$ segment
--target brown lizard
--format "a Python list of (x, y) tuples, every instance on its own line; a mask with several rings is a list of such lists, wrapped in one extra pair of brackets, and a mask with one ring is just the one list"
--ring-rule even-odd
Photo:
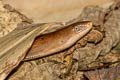
[(88, 21), (83, 21), (85, 22), (80, 22), (70, 25), (70, 26), (55, 32), (48, 34), (42, 36), (34, 41), (33, 45), (30, 50), (27, 54), (26, 58), (23, 60), (29, 60), (42, 57), (50, 55), (66, 49), (72, 46), (77, 41), (85, 35), (91, 30), (92, 26), (92, 22)]

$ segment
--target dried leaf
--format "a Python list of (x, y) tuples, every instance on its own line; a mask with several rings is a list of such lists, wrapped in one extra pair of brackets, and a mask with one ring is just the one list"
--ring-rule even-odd
[(60, 24), (57, 25), (57, 23), (51, 23), (49, 24), (44, 24), (46, 25), (42, 24), (34, 25), (27, 27), (21, 28), (17, 28), (7, 35), (1, 38), (0, 39), (0, 80), (4, 80), (11, 71), (21, 62), (26, 54), (26, 53), (31, 46), (36, 36), (40, 36), (42, 34), (46, 34), (46, 33), (54, 31), (63, 27), (64, 26), (60, 27), (62, 25)]

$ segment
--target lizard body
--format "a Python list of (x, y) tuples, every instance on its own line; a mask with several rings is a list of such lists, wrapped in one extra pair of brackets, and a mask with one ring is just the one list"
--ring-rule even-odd
[(59, 52), (68, 48), (72, 46), (77, 41), (90, 31), (92, 27), (92, 22), (88, 21), (83, 21), (85, 22), (80, 22), (70, 25), (70, 26), (55, 32), (48, 34), (42, 36), (34, 41), (33, 45), (30, 50), (27, 54), (26, 58), (23, 60), (29, 60), (42, 57), (46, 56)]

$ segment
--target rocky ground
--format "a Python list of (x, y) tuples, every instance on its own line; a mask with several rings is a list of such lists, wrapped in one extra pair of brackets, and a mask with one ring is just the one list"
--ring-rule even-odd
[[(11, 2), (7, 0), (4, 1), (0, 1), (0, 19), (1, 17), (0, 24), (0, 37), (2, 37), (8, 34), (18, 26), (23, 25), (35, 23), (59, 22), (61, 21), (63, 22), (68, 21), (75, 18), (76, 19), (80, 21), (86, 20), (87, 21), (92, 21), (93, 23), (93, 29), (85, 37), (78, 41), (75, 45), (70, 48), (55, 55), (53, 55), (38, 59), (30, 61), (22, 61), (20, 65), (15, 69), (11, 73), (7, 78), (6, 80), (118, 80), (120, 79), (119, 75), (120, 75), (119, 65), (120, 55), (120, 43), (119, 45), (120, 39), (120, 8), (120, 1), (118, 0), (113, 1), (111, 0), (102, 0), (100, 3), (95, 0), (93, 2), (87, 3), (87, 0), (83, 1), (79, 0), (77, 2), (73, 2), (73, 6), (72, 4), (72, 0), (68, 2), (67, 7), (65, 6), (60, 7), (63, 2), (59, 3), (60, 6), (55, 7), (53, 11), (54, 12), (50, 11), (54, 7), (49, 5), (44, 7), (44, 6), (46, 2), (43, 1), (41, 4), (44, 3), (42, 6), (44, 10), (41, 9), (41, 6), (37, 7), (38, 8), (40, 7), (36, 13), (36, 16), (34, 12), (38, 9), (33, 9), (36, 8), (29, 5), (30, 6), (12, 6), (16, 3), (16, 4), (23, 3), (18, 1), (17, 3), (15, 1)], [(30, 8), (31, 6), (31, 11), (29, 11), (28, 7)], [(5, 5), (5, 3), (9, 3), (9, 5)], [(57, 3), (57, 4), (53, 6), (55, 6), (59, 4)], [(36, 1), (36, 5), (38, 5)], [(82, 2), (79, 4), (77, 3)], [(77, 6), (74, 5), (77, 4)], [(33, 12), (33, 14), (30, 13)], [(45, 12), (43, 11), (46, 10)]]

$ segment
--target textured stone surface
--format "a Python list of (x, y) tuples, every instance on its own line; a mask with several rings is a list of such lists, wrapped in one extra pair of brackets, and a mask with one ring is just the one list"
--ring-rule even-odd
[[(97, 30), (98, 34), (99, 32), (100, 34), (100, 38), (102, 34), (103, 36), (103, 40), (96, 44), (94, 44), (94, 40), (92, 38), (93, 43), (88, 43), (89, 40), (86, 39), (90, 37), (90, 36), (84, 38), (83, 43), (84, 47), (81, 47), (78, 40), (78, 43), (69, 49), (66, 50), (55, 55), (54, 55), (44, 58), (32, 61), (24, 62), (7, 78), (10, 80), (22, 80), (20, 79), (27, 80), (33, 79), (38, 80), (49, 80), (73, 80), (71, 79), (78, 80), (84, 78), (83, 75), (83, 73), (77, 70), (88, 70), (100, 68), (102, 66), (104, 66), (104, 63), (113, 62), (118, 60), (120, 56), (116, 56), (114, 52), (114, 54), (108, 53), (112, 48), (113, 47), (117, 45), (120, 40), (120, 22), (119, 24), (120, 19), (119, 14), (120, 16), (120, 11), (119, 4), (114, 4), (114, 5), (106, 9), (102, 7), (95, 6), (91, 6), (87, 7), (84, 9), (79, 17), (79, 20), (89, 20), (93, 22), (94, 24), (94, 30)], [(41, 22), (57, 21), (61, 21), (68, 20), (79, 15), (79, 13), (77, 13), (73, 10), (75, 9), (76, 11), (79, 9), (71, 8), (70, 6), (70, 9), (74, 9), (72, 10), (70, 10), (73, 16), (69, 15), (68, 15), (66, 11), (63, 17), (63, 15), (62, 10), (60, 14), (59, 12), (60, 12), (59, 8), (55, 13), (53, 12), (50, 13), (54, 13), (52, 14), (47, 16), (47, 12), (46, 15), (43, 10), (43, 16), (38, 18)], [(74, 53), (73, 54), (72, 62), (73, 60), (72, 66), (68, 72), (70, 74), (64, 75), (63, 74), (67, 71), (68, 67), (66, 64), (67, 59), (65, 58), (66, 54), (68, 57), (70, 53)], [(95, 35), (93, 36), (98, 39), (95, 40), (100, 40), (99, 39), (99, 36)], [(75, 48), (74, 52), (70, 50), (73, 48)], [(69, 8), (64, 8), (67, 9), (65, 10), (69, 12)], [(106, 0), (103, 0), (103, 3), (105, 3)], [(30, 15), (26, 14), (28, 15), (26, 16), (32, 16)], [(35, 18), (33, 17), (32, 19), (34, 20)], [(50, 11), (52, 10), (49, 7)], [(108, 2), (111, 0), (107, 0)], [(32, 14), (36, 16), (34, 13)], [(98, 5), (101, 6), (101, 4)], [(68, 4), (70, 3), (65, 3)], [(109, 5), (104, 5), (107, 6)]]

